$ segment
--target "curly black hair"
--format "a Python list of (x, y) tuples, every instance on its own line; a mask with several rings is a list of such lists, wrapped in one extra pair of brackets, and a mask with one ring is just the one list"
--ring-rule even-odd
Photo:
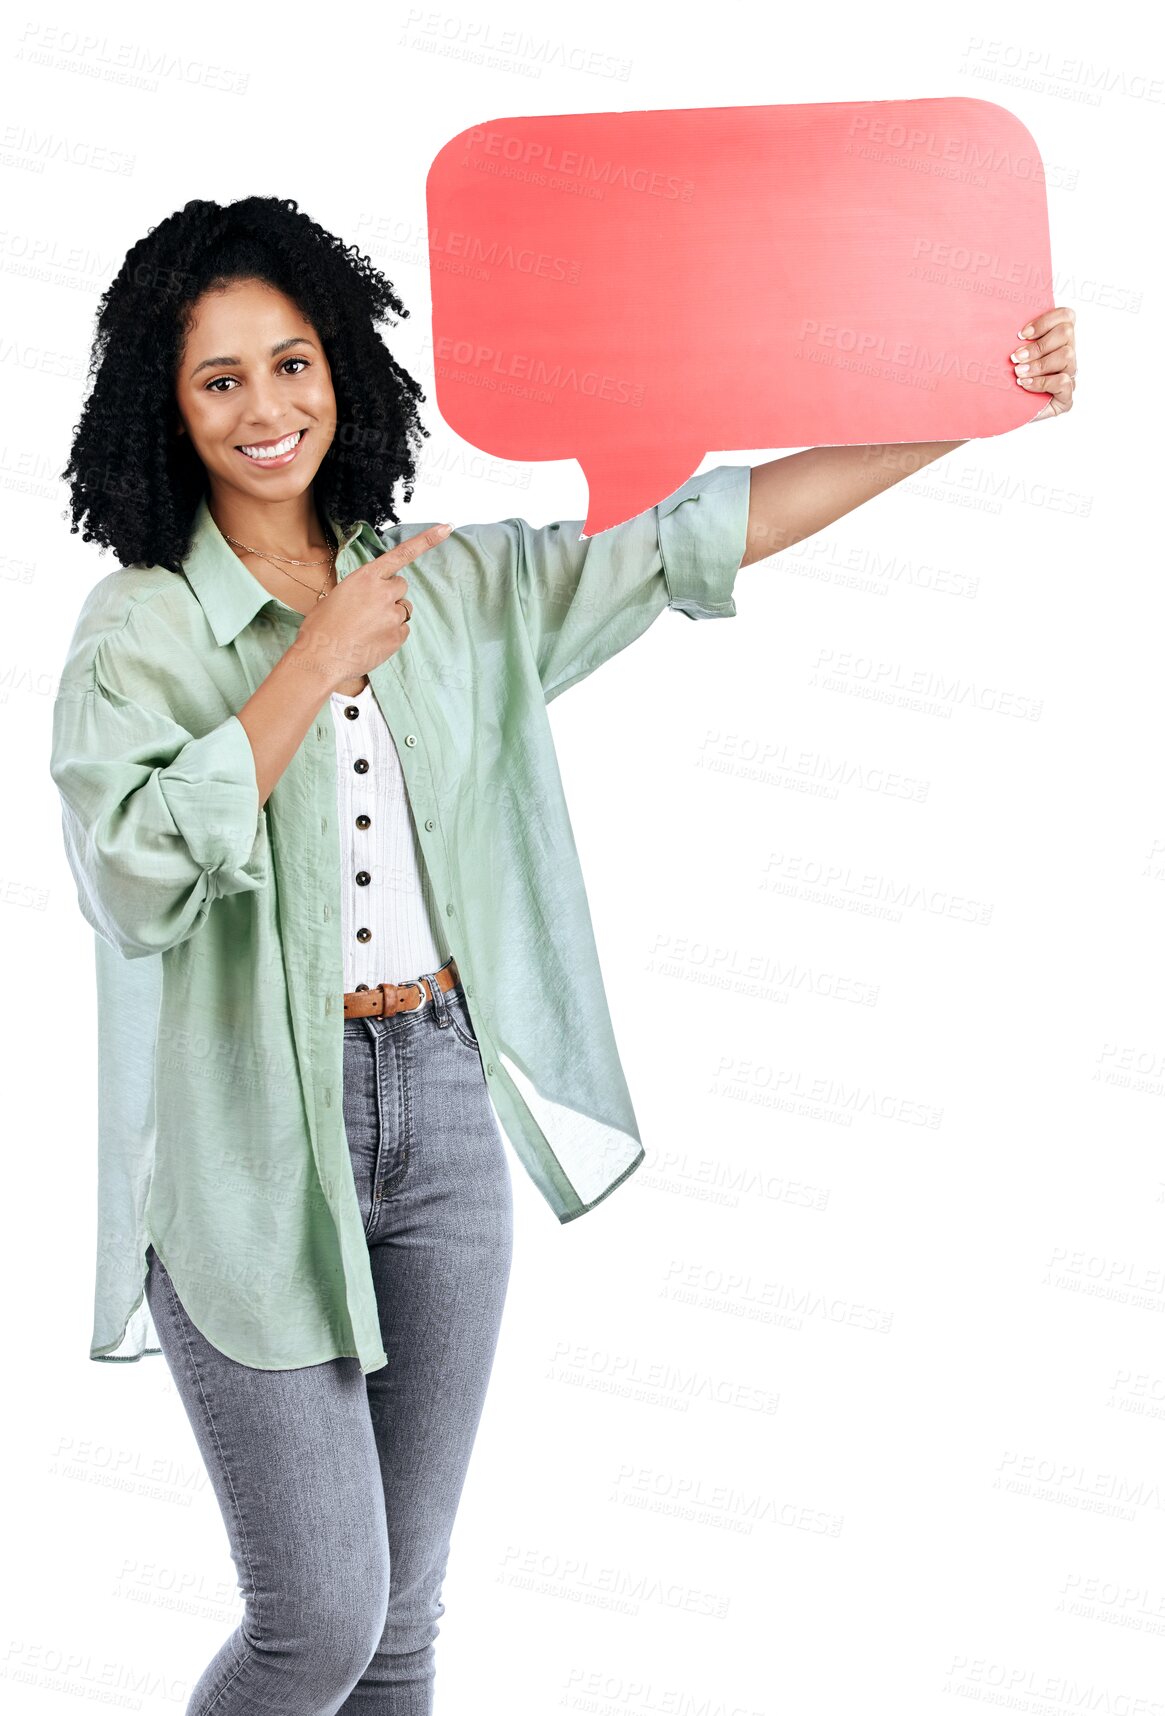
[(262, 279), (290, 297), (321, 337), (330, 367), (337, 408), (337, 431), (312, 483), (317, 507), (347, 530), (362, 518), (378, 528), (387, 520), (398, 522), (392, 491), (403, 480), (403, 501), (411, 500), (415, 475), (413, 449), (429, 432), (418, 422), (417, 403), (426, 397), (417, 382), (394, 361), (374, 326), (390, 314), (409, 315), (389, 280), (354, 246), (348, 246), (301, 212), (295, 200), (250, 196), (226, 205), (195, 199), (164, 219), (133, 246), (99, 303), (89, 374), (93, 379), (62, 477), (71, 487), (71, 532), (113, 549), (122, 566), (159, 565), (178, 573), (190, 546), (195, 511), (207, 485), (205, 470), (187, 435), (179, 435), (175, 379), (192, 307), (204, 291), (241, 279)]

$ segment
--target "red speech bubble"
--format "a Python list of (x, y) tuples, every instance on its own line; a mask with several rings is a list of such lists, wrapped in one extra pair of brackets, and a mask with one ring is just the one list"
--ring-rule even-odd
[(457, 434), (486, 452), (510, 459), (578, 459), (589, 488), (586, 536), (621, 522), (671, 494), (713, 450), (970, 438), (996, 435), (1031, 419), (1045, 402), (1018, 387), (1009, 358), (1021, 326), (1053, 303), (1044, 168), (1031, 134), (1006, 108), (979, 99), (957, 98), (504, 118), (463, 131), (441, 149), (426, 178), (438, 409)]

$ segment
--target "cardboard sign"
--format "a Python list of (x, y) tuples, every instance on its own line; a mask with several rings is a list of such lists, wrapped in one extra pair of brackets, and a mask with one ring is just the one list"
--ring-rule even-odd
[(479, 449), (511, 460), (577, 459), (588, 482), (587, 536), (654, 506), (694, 473), (709, 451), (992, 437), (1031, 419), (1046, 401), (1017, 386), (1010, 358), (1020, 327), (1053, 304), (1044, 172), (1034, 140), (1015, 116), (994, 102), (957, 98), (503, 118), (466, 130), (441, 149), (426, 177), (437, 403), (449, 426)]

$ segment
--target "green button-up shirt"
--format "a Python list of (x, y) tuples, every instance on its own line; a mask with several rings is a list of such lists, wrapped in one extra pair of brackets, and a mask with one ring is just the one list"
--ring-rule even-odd
[[(135, 1359), (160, 1349), (144, 1294), (146, 1248), (153, 1243), (195, 1325), (225, 1354), (255, 1368), (295, 1368), (355, 1355), (366, 1374), (387, 1364), (343, 1117), (343, 968), (335, 739), (329, 699), (262, 807), (252, 748), (237, 713), (292, 642), (302, 616), (267, 592), (224, 541), (203, 499), (182, 576), (161, 567), (120, 568), (98, 582), (82, 604), (53, 709), (51, 773), (61, 796), (65, 850), (95, 946), (98, 1019), (98, 1242), (92, 1359)], [(413, 616), (407, 643), (368, 675), (396, 746), (447, 943), (457, 960), (493, 1106), (518, 1157), (562, 1223), (590, 1210), (645, 1159), (616, 1046), (546, 706), (643, 633), (666, 606), (695, 618), (734, 616), (733, 584), (745, 550), (751, 467), (723, 465), (693, 477), (657, 507), (584, 542), (579, 520), (534, 527), (520, 517), (460, 528), (406, 569)], [(340, 577), (428, 526), (411, 520), (378, 534), (364, 521), (342, 538)]]

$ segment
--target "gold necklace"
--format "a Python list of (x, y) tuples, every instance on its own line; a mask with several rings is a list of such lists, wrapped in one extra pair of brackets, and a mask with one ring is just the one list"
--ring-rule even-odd
[[(331, 571), (331, 579), (335, 579), (335, 562), (337, 550), (332, 543), (332, 533), (326, 525), (325, 532), (329, 542), (329, 554), (326, 560), (300, 560), (293, 557), (279, 555), (243, 544), (236, 539), (224, 533), (224, 540), (235, 546), (272, 562), (284, 561), (301, 566), (310, 566), (329, 563)], [(289, 572), (285, 572), (284, 576), (289, 576), (304, 587), (315, 591), (317, 602), (323, 599), (329, 592), (331, 581), (326, 579), (324, 588), (319, 590)]]

